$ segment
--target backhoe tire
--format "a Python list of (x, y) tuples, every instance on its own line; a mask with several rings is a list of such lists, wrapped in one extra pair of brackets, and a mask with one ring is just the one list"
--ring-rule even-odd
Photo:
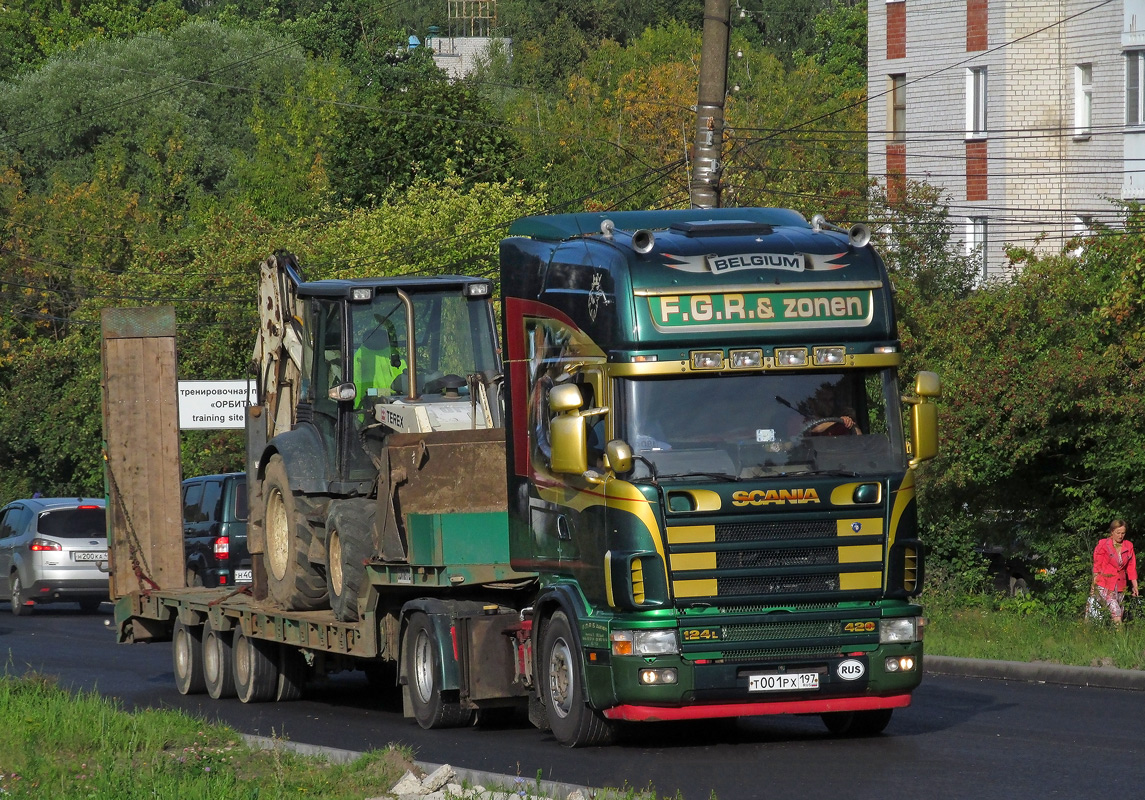
[(272, 456), (266, 468), (263, 491), (265, 502), (265, 528), (266, 550), (264, 557), (269, 595), (272, 602), (284, 610), (308, 611), (326, 608), (328, 604), (325, 578), (308, 559), (312, 534), (306, 521), (300, 514), (290, 487), (284, 463), (278, 454)]
[(587, 705), (582, 665), (578, 656), (581, 651), (576, 642), (571, 624), (564, 612), (556, 611), (546, 624), (542, 633), (540, 693), (546, 706), (548, 724), (554, 736), (562, 744), (571, 748), (611, 744), (616, 739), (617, 725)]
[(372, 529), (375, 507), (373, 502), (336, 501), (327, 520), (326, 533), (327, 563), (327, 590), (331, 607), (337, 619), (344, 621), (355, 621), (359, 619), (359, 597), (367, 585), (365, 561), (374, 554)]

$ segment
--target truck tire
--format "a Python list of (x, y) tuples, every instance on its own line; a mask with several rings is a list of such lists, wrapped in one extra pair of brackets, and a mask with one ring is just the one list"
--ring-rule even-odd
[(893, 709), (877, 709), (875, 710), (825, 713), (821, 715), (822, 720), (829, 732), (837, 736), (852, 737), (872, 736), (881, 733), (888, 725), (892, 717)]
[(542, 633), (541, 663), (542, 673), (538, 689), (547, 708), (547, 720), (554, 737), (562, 744), (570, 748), (610, 744), (616, 737), (616, 725), (586, 704), (582, 665), (577, 655), (580, 651), (567, 616), (561, 611), (557, 611), (550, 618)]
[(373, 502), (344, 501), (333, 503), (333, 508), (327, 520), (326, 535), (327, 561), (327, 591), (331, 607), (337, 619), (344, 621), (355, 621), (359, 619), (358, 599), (366, 584), (366, 560), (374, 553), (372, 530), (375, 507)]
[(441, 667), (436, 636), (427, 616), (421, 613), (414, 613), (410, 618), (406, 634), (404, 652), (406, 660), (407, 689), (415, 718), (422, 729), (457, 727), (470, 722), (473, 712), (463, 708), (458, 701), (446, 701), (440, 687)]
[(234, 697), (236, 693), (231, 662), (232, 658), (231, 633), (216, 630), (209, 621), (204, 625), (202, 637), (202, 655), (204, 676), (207, 692), (212, 699), (219, 699)]
[(278, 686), (277, 644), (248, 637), (239, 629), (235, 632), (232, 644), (232, 667), (236, 696), (244, 703), (266, 702), (274, 699)]
[(307, 664), (301, 652), (292, 646), (280, 643), (277, 655), (277, 674), (276, 689), (274, 698), (276, 702), (286, 702), (298, 700), (302, 697), (307, 678), (308, 670)]
[(175, 680), (177, 690), (184, 695), (203, 694), (206, 690), (203, 663), (202, 638), (202, 626), (189, 626), (177, 620), (172, 631), (172, 651)]
[(282, 458), (276, 454), (271, 457), (266, 468), (263, 491), (265, 502), (264, 520), (266, 544), (265, 562), (269, 596), (274, 603), (284, 610), (306, 611), (324, 609), (327, 605), (325, 579), (308, 560), (312, 534), (306, 520), (301, 517), (291, 490)]

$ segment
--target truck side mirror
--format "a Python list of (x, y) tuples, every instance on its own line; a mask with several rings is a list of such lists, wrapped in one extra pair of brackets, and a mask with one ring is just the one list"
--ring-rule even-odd
[(911, 406), (910, 416), (913, 457), (909, 463), (912, 469), (924, 461), (934, 458), (938, 452), (937, 407), (931, 400), (941, 396), (941, 381), (935, 373), (923, 371), (918, 374), (915, 384), (916, 397), (905, 399)]
[(605, 451), (606, 467), (616, 473), (623, 474), (631, 471), (633, 463), (633, 455), (631, 447), (628, 443), (620, 439), (614, 439), (607, 443)]
[(564, 384), (554, 387), (549, 393), (549, 409), (553, 416), (550, 422), (550, 434), (551, 450), (550, 465), (554, 472), (581, 474), (587, 470), (587, 428), (584, 418), (578, 413), (583, 400), (579, 387), (574, 384)]
[(550, 422), (550, 438), (551, 448), (550, 465), (554, 472), (583, 475), (588, 469), (588, 418), (609, 412), (607, 407), (580, 409), (583, 398), (579, 387), (574, 384), (564, 384), (552, 389), (549, 394), (549, 409), (554, 415)]

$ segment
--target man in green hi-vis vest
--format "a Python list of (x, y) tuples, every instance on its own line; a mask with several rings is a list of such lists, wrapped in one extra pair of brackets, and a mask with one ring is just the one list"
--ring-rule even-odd
[(367, 335), (361, 346), (355, 351), (353, 361), (353, 374), (356, 390), (355, 407), (360, 408), (367, 396), (390, 395), (394, 394), (393, 383), (406, 370), (406, 363), (397, 345), (396, 334), (392, 327), (379, 325)]

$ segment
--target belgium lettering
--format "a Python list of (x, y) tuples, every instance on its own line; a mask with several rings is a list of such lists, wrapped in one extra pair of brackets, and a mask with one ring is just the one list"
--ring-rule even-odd
[(705, 325), (714, 323), (773, 322), (801, 321), (815, 319), (862, 320), (866, 315), (865, 297), (858, 295), (805, 295), (738, 293), (665, 296), (650, 298), (654, 318), (660, 326)]

